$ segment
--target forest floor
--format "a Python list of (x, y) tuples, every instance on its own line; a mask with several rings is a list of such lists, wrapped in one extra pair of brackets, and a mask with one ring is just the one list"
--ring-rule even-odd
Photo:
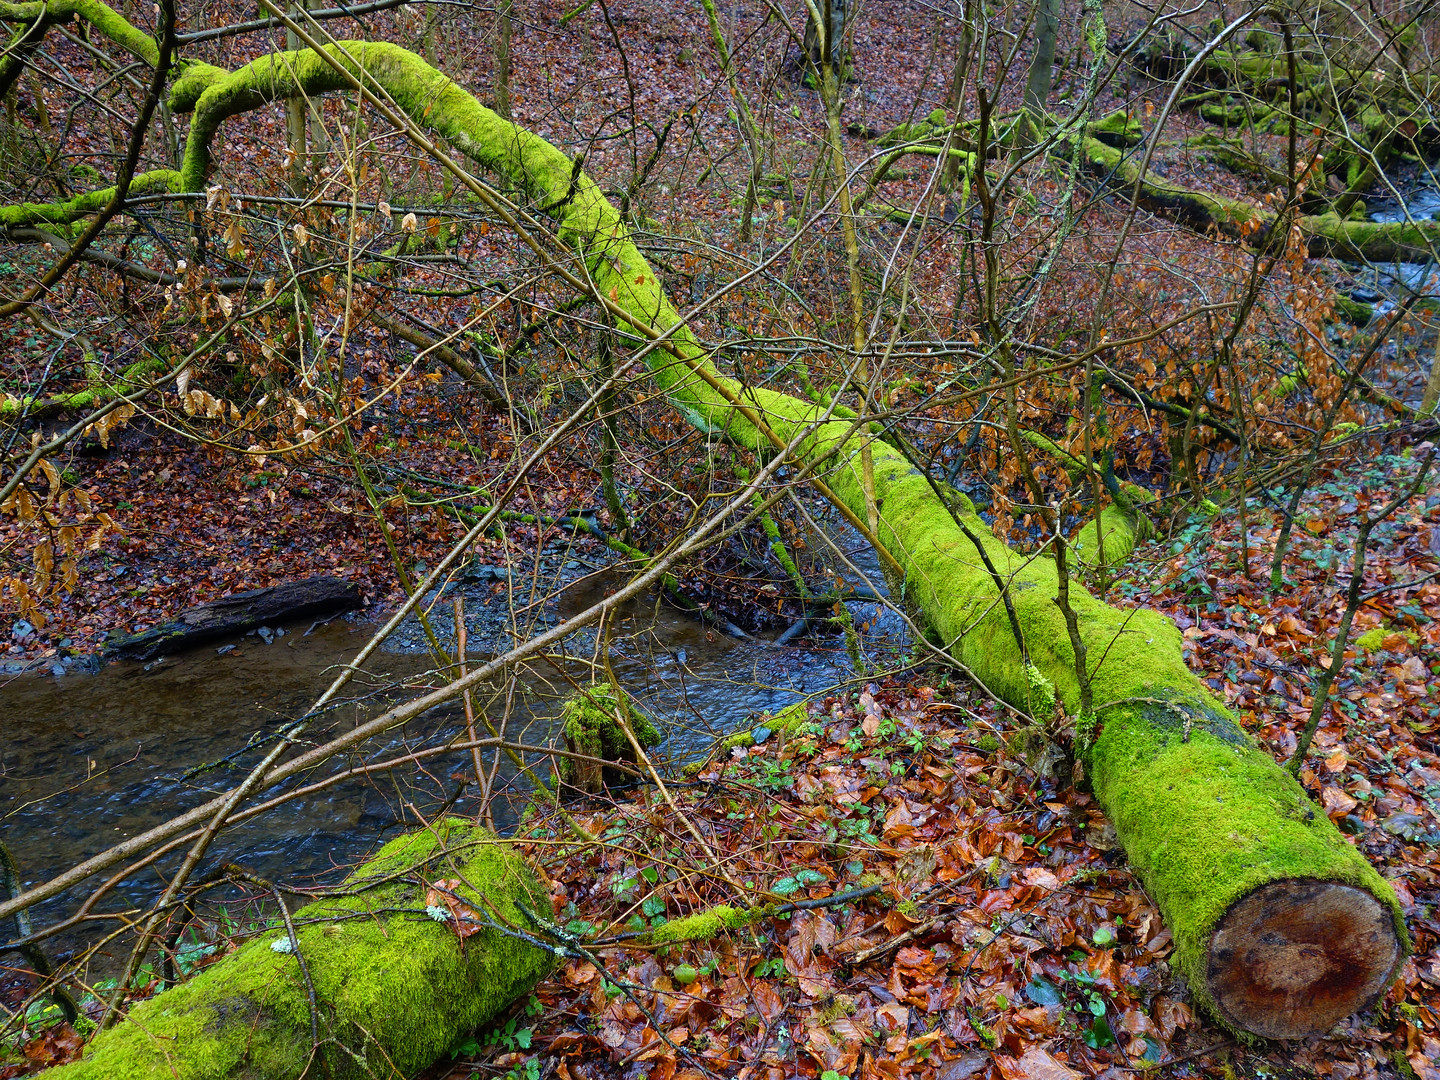
[[(425, 1080), (710, 1076), (1050, 1080), (1149, 1073), (1177, 1077), (1440, 1078), (1440, 577), (1440, 478), (1435, 478), (1380, 529), (1366, 571), (1367, 599), (1301, 781), (1315, 800), (1397, 888), (1415, 947), (1383, 1001), (1324, 1037), (1285, 1045), (1243, 1044), (1198, 1011), (1167, 961), (1171, 938), (1117, 845), (1113, 830), (1073, 774), (1064, 747), (1015, 736), (1026, 726), (968, 682), (934, 667), (859, 683), (811, 703), (808, 725), (749, 747), (719, 750), (697, 772), (666, 784), (674, 807), (652, 788), (579, 810), (603, 843), (568, 856), (550, 840), (529, 851), (548, 876), (558, 922), (597, 942), (724, 903), (742, 907), (751, 888), (814, 905), (708, 941), (662, 951), (605, 944), (592, 950), (602, 966), (571, 960), (501, 1024), (457, 1047), (455, 1059), (428, 1070)], [(1303, 502), (1283, 592), (1272, 598), (1266, 582), (1279, 517), (1258, 505), (1250, 511), (1249, 577), (1242, 573), (1237, 516), (1197, 517), (1169, 538), (1144, 545), (1109, 592), (1115, 601), (1162, 609), (1183, 629), (1190, 662), (1279, 761), (1287, 759), (1311, 706), (1311, 672), (1328, 649), (1343, 604), (1356, 511), (1399, 490), (1418, 464), (1405, 452), (1323, 476)], [(30, 1064), (0, 1067), (5, 1078), (73, 1056), (80, 1042), (54, 1030), (29, 1046)], [(717, 867), (699, 853), (692, 828), (721, 859)], [(882, 891), (844, 902), (843, 894), (878, 883)]]
[[(592, 814), (587, 824), (608, 842), (563, 862), (545, 845), (532, 854), (549, 868), (557, 915), (577, 932), (608, 936), (742, 899), (725, 880), (795, 899), (820, 900), (883, 881), (880, 895), (777, 917), (712, 941), (664, 950), (597, 948), (602, 967), (572, 960), (537, 992), (537, 1001), (432, 1077), (495, 1075), (534, 1059), (555, 1077), (843, 1076), (1049, 1080), (1155, 1072), (1178, 1077), (1440, 1077), (1440, 482), (1433, 481), (1389, 523), (1366, 572), (1367, 601), (1301, 782), (1395, 887), (1406, 912), (1415, 950), (1382, 1002), (1321, 1038), (1271, 1046), (1242, 1044), (1195, 1009), (1168, 963), (1170, 936), (1115, 843), (1115, 834), (1060, 755), (1014, 739), (1017, 722), (974, 688), (933, 671), (905, 681), (887, 679), (813, 703), (807, 728), (716, 756), (689, 782), (671, 787), (674, 809), (655, 791)], [(1252, 516), (1247, 579), (1234, 517), (1197, 521), (1170, 541), (1143, 548), (1114, 593), (1168, 612), (1184, 630), (1191, 662), (1282, 762), (1310, 711), (1310, 676), (1339, 619), (1356, 507), (1397, 488), (1418, 466), (1413, 456), (1383, 456), (1373, 465), (1326, 478), (1303, 504), (1302, 529), (1278, 599), (1265, 586), (1277, 521), (1262, 510)], [(717, 868), (697, 859), (692, 826), (721, 858)]]

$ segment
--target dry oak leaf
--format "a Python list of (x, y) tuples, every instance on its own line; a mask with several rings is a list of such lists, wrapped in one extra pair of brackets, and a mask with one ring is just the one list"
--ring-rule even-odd
[(1042, 1048), (1035, 1047), (1018, 1059), (996, 1054), (994, 1060), (1004, 1080), (1080, 1080), (1080, 1074), (1055, 1058)]
[(1353, 810), (1359, 803), (1336, 786), (1327, 786), (1322, 789), (1321, 798), (1322, 805), (1329, 817), (1343, 816)]
[(462, 941), (483, 929), (483, 920), (475, 910), (453, 895), (464, 883), (458, 879), (442, 879), (427, 888), (425, 901), (427, 909), (442, 909), (448, 912), (450, 920), (457, 935)]

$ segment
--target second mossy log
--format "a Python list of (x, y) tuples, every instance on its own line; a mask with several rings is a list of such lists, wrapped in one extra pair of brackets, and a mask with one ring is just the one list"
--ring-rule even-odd
[[(81, 1061), (49, 1072), (55, 1080), (226, 1080), (295, 1080), (302, 1076), (403, 1078), (425, 1068), (446, 1053), (458, 1037), (488, 1022), (534, 987), (554, 966), (553, 954), (497, 927), (531, 928), (520, 907), (549, 915), (549, 896), (520, 856), (489, 832), (454, 818), (391, 842), (349, 877), (337, 894), (294, 912), (298, 955), (284, 927), (268, 931), (186, 981), (134, 1007), (118, 1026), (95, 1037)], [(450, 903), (427, 907), (427, 886), (442, 881), (462, 916), (471, 911), (484, 921), (457, 923)]]

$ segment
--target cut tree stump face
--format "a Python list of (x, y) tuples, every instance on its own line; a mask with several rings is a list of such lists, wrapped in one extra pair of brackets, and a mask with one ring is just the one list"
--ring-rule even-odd
[(1225, 914), (1211, 939), (1206, 985), (1224, 1016), (1239, 1027), (1268, 1038), (1293, 1038), (1328, 1031), (1335, 1023), (1371, 1004), (1389, 983), (1401, 953), (1390, 910), (1365, 891), (1338, 883), (1299, 879), (1274, 882), (1249, 893)]

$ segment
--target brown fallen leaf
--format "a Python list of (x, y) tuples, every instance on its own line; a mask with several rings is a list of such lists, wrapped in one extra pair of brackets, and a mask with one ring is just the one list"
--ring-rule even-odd
[(464, 884), (460, 879), (443, 879), (426, 888), (426, 908), (443, 908), (449, 912), (452, 928), (462, 941), (484, 929), (484, 923), (479, 913), (452, 894)]
[(1080, 1074), (1055, 1058), (1042, 1048), (1036, 1047), (1028, 1051), (1019, 1060), (996, 1054), (995, 1062), (1004, 1080), (1079, 1080)]
[(1329, 817), (1342, 816), (1347, 814), (1357, 806), (1358, 802), (1339, 788), (1334, 786), (1327, 786), (1322, 789), (1321, 798), (1322, 805)]

